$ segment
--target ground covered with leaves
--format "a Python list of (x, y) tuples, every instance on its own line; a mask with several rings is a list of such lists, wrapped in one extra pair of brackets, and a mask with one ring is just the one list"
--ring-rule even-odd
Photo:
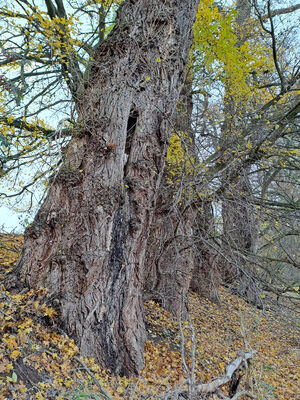
[[(148, 338), (145, 347), (145, 367), (138, 378), (115, 377), (95, 363), (93, 359), (80, 357), (76, 344), (61, 332), (57, 331), (53, 323), (55, 312), (46, 301), (47, 296), (44, 290), (15, 294), (10, 293), (5, 290), (2, 283), (5, 275), (12, 267), (18, 256), (18, 252), (22, 242), (22, 236), (14, 235), (0, 235), (0, 264), (1, 268), (0, 309), (0, 400), (13, 399), (63, 400), (104, 399), (104, 392), (114, 400), (127, 399), (159, 399), (162, 394), (176, 386), (185, 384), (187, 370), (194, 368), (196, 381), (207, 382), (218, 376), (224, 376), (226, 365), (236, 357), (239, 351), (256, 351), (255, 358), (243, 379), (241, 386), (258, 399), (296, 400), (300, 398), (299, 387), (300, 373), (299, 324), (295, 318), (290, 318), (270, 310), (258, 310), (224, 289), (220, 289), (220, 304), (215, 304), (194, 294), (190, 294), (190, 308), (191, 323), (187, 321), (181, 323), (154, 302), (145, 302), (145, 310)], [(224, 394), (228, 396), (228, 388), (224, 387)]]

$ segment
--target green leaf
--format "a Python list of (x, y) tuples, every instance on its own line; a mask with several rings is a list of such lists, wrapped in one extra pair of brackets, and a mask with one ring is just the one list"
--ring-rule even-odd
[(12, 379), (14, 383), (16, 383), (18, 378), (16, 373), (14, 371), (12, 374)]

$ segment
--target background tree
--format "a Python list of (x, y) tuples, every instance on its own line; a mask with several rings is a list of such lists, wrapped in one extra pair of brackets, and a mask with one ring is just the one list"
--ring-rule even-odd
[[(270, 29), (260, 28), (253, 20), (245, 19), (250, 10), (246, 2), (237, 2), (237, 22), (243, 24), (242, 40), (240, 27), (235, 28), (230, 43), (234, 42), (234, 49), (225, 53), (220, 51), (214, 37), (210, 36), (205, 49), (223, 65), (219, 78), (226, 89), (223, 109), (219, 113), (219, 119), (206, 117), (206, 125), (214, 119), (215, 126), (222, 126), (220, 133), (215, 129), (215, 141), (221, 154), (221, 159), (216, 157), (220, 170), (224, 174), (220, 186), (216, 192), (223, 205), (223, 219), (222, 254), (225, 255), (226, 274), (230, 274), (233, 282), (238, 275), (244, 276), (244, 282), (239, 291), (248, 297), (247, 290), (251, 286), (255, 289), (253, 277), (256, 273), (249, 261), (255, 262), (253, 256), (261, 242), (255, 243), (259, 229), (259, 219), (264, 217), (261, 208), (255, 213), (256, 207), (263, 207), (264, 201), (258, 206), (254, 193), (258, 189), (255, 177), (260, 164), (269, 163), (271, 159), (282, 167), (279, 160), (283, 156), (282, 145), (282, 138), (290, 135), (290, 144), (293, 139), (293, 133), (299, 111), (299, 99), (294, 95), (299, 77), (299, 70), (293, 52), (288, 64), (283, 61), (280, 68), (277, 58), (281, 57), (285, 58), (283, 50), (277, 55), (277, 49), (280, 45), (282, 49), (291, 47), (283, 45), (289, 36), (292, 44), (293, 36), (290, 36), (293, 24), (288, 24), (289, 31), (276, 33), (270, 1), (265, 10), (258, 11), (257, 3), (254, 9), (261, 24), (269, 18)], [(290, 148), (286, 147), (286, 158), (294, 158)], [(280, 75), (285, 76), (284, 81), (287, 85), (282, 89)], [(284, 104), (293, 98), (286, 111)], [(232, 63), (232, 54), (235, 54), (236, 63)], [(255, 301), (255, 291), (249, 298)], [(279, 108), (283, 113), (280, 117)], [(287, 113), (282, 120), (285, 110)], [(276, 15), (280, 15), (279, 9)], [(271, 52), (268, 56), (268, 48)]]

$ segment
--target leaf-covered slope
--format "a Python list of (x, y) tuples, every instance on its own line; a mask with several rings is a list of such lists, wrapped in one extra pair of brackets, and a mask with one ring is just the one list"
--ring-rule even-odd
[[(196, 340), (191, 339), (191, 330), (188, 322), (182, 322), (183, 343), (177, 319), (164, 311), (158, 304), (151, 302), (145, 304), (148, 338), (145, 348), (146, 365), (139, 378), (131, 379), (111, 376), (110, 372), (104, 370), (91, 359), (79, 358), (78, 351), (75, 342), (55, 328), (55, 311), (47, 301), (47, 295), (44, 290), (14, 295), (6, 291), (1, 284), (0, 343), (0, 400), (11, 399), (103, 399), (100, 389), (115, 400), (124, 399), (156, 399), (176, 385), (183, 384), (186, 378), (182, 362), (183, 349), (187, 367), (192, 368), (192, 346), (196, 343), (196, 352), (194, 357), (196, 381), (208, 382), (217, 376), (224, 376), (225, 366), (236, 357), (238, 351), (257, 350), (256, 356), (242, 381), (242, 387), (259, 399), (268, 399), (295, 400), (299, 399), (298, 384), (300, 378), (299, 355), (299, 329), (294, 319), (287, 319), (272, 312), (257, 310), (223, 288), (220, 294), (220, 306), (191, 293), (189, 308)], [(0, 245), (1, 281), (17, 257), (17, 250), (23, 241), (21, 236), (0, 235)], [(228, 388), (223, 387), (224, 394), (228, 396)]]

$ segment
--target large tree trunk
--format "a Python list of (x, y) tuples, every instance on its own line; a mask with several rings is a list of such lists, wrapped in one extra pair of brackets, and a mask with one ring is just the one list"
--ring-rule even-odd
[(128, 0), (120, 7), (115, 27), (109, 37), (97, 50), (90, 77), (79, 105), (80, 113), (78, 129), (72, 138), (64, 157), (62, 167), (51, 183), (49, 192), (31, 227), (26, 231), (24, 248), (15, 275), (24, 279), (30, 288), (47, 287), (58, 307), (60, 324), (78, 343), (82, 354), (93, 356), (115, 372), (121, 374), (136, 373), (143, 365), (143, 345), (145, 338), (141, 291), (143, 283), (144, 254), (158, 189), (163, 171), (172, 118), (184, 79), (184, 73), (192, 38), (192, 29), (198, 0)]
[(153, 221), (147, 246), (146, 259), (145, 299), (158, 301), (166, 310), (177, 316), (185, 315), (186, 311), (186, 301), (194, 264), (193, 245), (193, 229), (196, 213), (196, 208), (189, 186), (189, 182), (192, 178), (192, 162), (189, 158), (193, 157), (194, 145), (193, 134), (191, 130), (192, 100), (192, 87), (191, 76), (188, 76), (180, 96), (174, 121), (174, 130), (173, 134), (177, 136), (179, 147), (184, 155), (183, 159), (178, 159), (170, 153), (170, 158), (161, 183)]
[(178, 202), (174, 202), (174, 193), (166, 184), (161, 191), (155, 212), (155, 217), (151, 227), (151, 231), (148, 243), (146, 260), (147, 270), (147, 275), (145, 281), (145, 299), (151, 299), (157, 301), (168, 311), (179, 317), (186, 315), (187, 296), (190, 285), (194, 263), (193, 240), (193, 228), (196, 214), (196, 209), (193, 203), (189, 204), (179, 204), (182, 199)]
[[(147, 275), (145, 281), (145, 299), (151, 299), (157, 301), (168, 311), (179, 317), (185, 316), (187, 310), (188, 292), (190, 288), (202, 296), (217, 301), (221, 274), (217, 262), (217, 254), (213, 240), (215, 228), (211, 201), (198, 199), (194, 187), (197, 168), (197, 161), (198, 156), (191, 124), (193, 104), (192, 99), (192, 81), (190, 76), (185, 84), (181, 94), (174, 123), (175, 133), (181, 136), (181, 145), (184, 152), (185, 161), (180, 169), (179, 174), (175, 166), (170, 162), (165, 172), (159, 192), (158, 200), (155, 212), (155, 216), (150, 232), (146, 255)], [(174, 182), (171, 186), (170, 181)]]
[(219, 302), (218, 290), (221, 283), (221, 270), (219, 262), (218, 251), (219, 245), (216, 240), (215, 218), (213, 212), (212, 201), (203, 199), (200, 203), (199, 201), (197, 216), (194, 226), (194, 234), (195, 238), (194, 249), (194, 266), (190, 288), (200, 295), (209, 299), (212, 301)]

